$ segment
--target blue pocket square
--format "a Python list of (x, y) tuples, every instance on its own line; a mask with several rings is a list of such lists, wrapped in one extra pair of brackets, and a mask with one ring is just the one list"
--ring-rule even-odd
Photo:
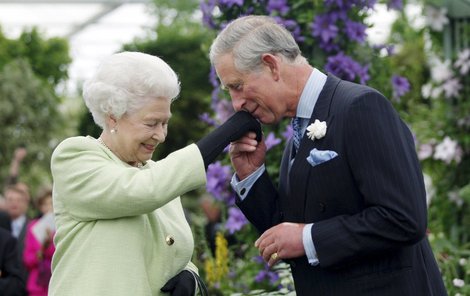
[(338, 155), (335, 151), (325, 150), (319, 150), (315, 148), (310, 151), (310, 155), (306, 158), (309, 163), (313, 166), (315, 166), (322, 163), (330, 160), (338, 156)]

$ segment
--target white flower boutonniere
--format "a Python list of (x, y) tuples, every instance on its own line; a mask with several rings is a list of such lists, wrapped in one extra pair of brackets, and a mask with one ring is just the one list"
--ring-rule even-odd
[(325, 135), (327, 130), (327, 126), (325, 121), (319, 121), (317, 118), (315, 121), (306, 128), (307, 132), (307, 136), (312, 140), (319, 139), (323, 138)]

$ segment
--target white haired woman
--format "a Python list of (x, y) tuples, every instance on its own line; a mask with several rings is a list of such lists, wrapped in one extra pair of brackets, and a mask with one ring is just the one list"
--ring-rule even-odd
[(177, 75), (162, 59), (151, 55), (135, 52), (121, 52), (113, 55), (103, 61), (93, 78), (85, 83), (83, 92), (84, 100), (95, 121), (103, 130), (98, 140), (90, 136), (67, 138), (53, 152), (51, 164), (54, 185), (53, 196), (57, 230), (55, 238), (56, 251), (53, 258), (53, 271), (48, 295), (88, 296), (151, 295), (194, 295), (197, 288), (197, 268), (191, 261), (194, 243), (191, 231), (185, 218), (179, 195), (205, 185), (206, 180), (205, 169), (229, 143), (250, 131), (261, 137), (260, 124), (246, 112), (238, 112), (225, 123), (196, 143), (183, 148), (156, 162), (150, 159), (158, 144), (163, 143), (167, 134), (167, 127), (171, 117), (170, 106), (180, 89)]

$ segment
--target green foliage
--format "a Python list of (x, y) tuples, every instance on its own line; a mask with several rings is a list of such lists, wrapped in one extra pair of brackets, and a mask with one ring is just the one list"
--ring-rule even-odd
[(66, 40), (58, 38), (47, 39), (41, 36), (35, 28), (31, 30), (23, 32), (18, 39), (8, 39), (0, 30), (0, 126), (0, 137), (5, 140), (0, 142), (0, 180), (5, 180), (14, 151), (18, 146), (23, 145), (27, 146), (28, 154), (20, 169), (20, 180), (26, 182), (32, 189), (33, 195), (36, 188), (45, 184), (50, 184), (50, 157), (53, 147), (66, 130), (69, 123), (59, 109), (62, 102), (61, 96), (56, 93), (56, 86), (67, 79), (67, 68), (71, 60), (68, 53), (68, 44)]
[(17, 40), (11, 40), (6, 38), (0, 30), (0, 69), (2, 68), (13, 59), (22, 58), (28, 61), (35, 75), (51, 84), (51, 86), (57, 86), (57, 84), (66, 80), (68, 66), (71, 62), (68, 52), (69, 48), (68, 43), (65, 39), (59, 38), (44, 39), (35, 27), (29, 31), (24, 31)]
[(22, 170), (22, 179), (28, 180), (31, 186), (37, 185), (48, 179), (48, 172), (52, 141), (52, 135), (57, 134), (64, 125), (64, 120), (57, 109), (60, 99), (49, 86), (44, 84), (41, 79), (36, 77), (28, 62), (23, 59), (17, 59), (5, 65), (0, 72), (0, 108), (1, 112), (0, 123), (3, 127), (0, 131), (0, 137), (8, 140), (0, 142), (1, 148), (0, 158), (3, 165), (2, 172), (2, 180), (6, 177), (8, 167), (14, 151), (19, 145), (26, 145), (29, 154), (23, 164), (29, 168)]

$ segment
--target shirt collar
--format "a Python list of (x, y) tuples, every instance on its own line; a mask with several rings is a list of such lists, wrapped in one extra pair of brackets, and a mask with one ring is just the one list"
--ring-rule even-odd
[(314, 68), (304, 88), (300, 97), (299, 104), (298, 104), (296, 116), (302, 118), (309, 119), (312, 115), (314, 107), (325, 84), (327, 79), (327, 75), (318, 70), (319, 69)]
[(12, 232), (13, 236), (18, 237), (24, 224), (26, 221), (26, 216), (24, 215), (21, 216), (13, 220), (12, 221)]

